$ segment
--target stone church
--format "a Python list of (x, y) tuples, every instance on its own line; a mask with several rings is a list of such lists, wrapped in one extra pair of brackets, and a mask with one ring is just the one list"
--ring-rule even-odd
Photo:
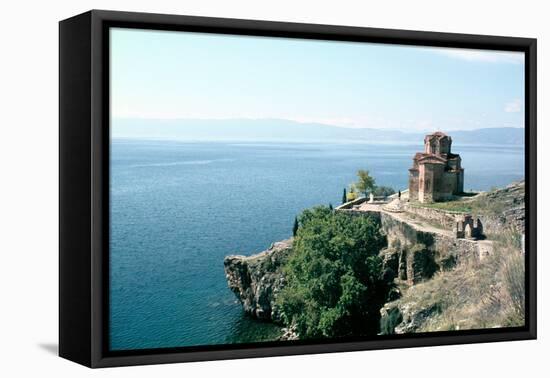
[(416, 153), (413, 159), (413, 166), (409, 170), (409, 200), (423, 203), (427, 203), (448, 200), (463, 193), (464, 170), (461, 166), (461, 160), (460, 155), (451, 153), (452, 138), (441, 132), (436, 132), (425, 137), (424, 142), (424, 152)]

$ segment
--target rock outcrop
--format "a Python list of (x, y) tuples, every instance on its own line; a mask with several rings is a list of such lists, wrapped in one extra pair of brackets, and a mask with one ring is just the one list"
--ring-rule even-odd
[(383, 268), (384, 280), (390, 282), (397, 277), (399, 280), (406, 281), (409, 285), (413, 285), (424, 280), (431, 278), (436, 271), (444, 268), (437, 265), (434, 258), (434, 252), (430, 250), (423, 244), (416, 244), (411, 246), (407, 246), (403, 248), (390, 247), (381, 251), (380, 256), (383, 260)]
[(259, 319), (277, 321), (280, 319), (280, 315), (275, 304), (277, 294), (283, 287), (285, 283), (284, 276), (282, 272), (282, 268), (292, 250), (292, 240), (290, 239), (274, 243), (268, 250), (251, 256), (233, 255), (227, 256), (224, 260), (224, 268), (229, 288), (233, 291), (241, 303), (245, 312)]
[(511, 228), (525, 235), (525, 182), (521, 181), (510, 185), (504, 188), (481, 194), (476, 200), (483, 203), (490, 209), (484, 218), (484, 225), (485, 231), (491, 234), (498, 234), (504, 228)]
[(439, 303), (431, 303), (409, 302), (404, 303), (397, 301), (387, 303), (381, 310), (381, 332), (385, 334), (399, 334), (419, 332), (424, 325), (435, 315), (440, 313), (441, 309)]
[(292, 326), (291, 327), (287, 327), (282, 329), (283, 334), (280, 336), (278, 340), (283, 341), (299, 340), (299, 336), (296, 330), (296, 327)]

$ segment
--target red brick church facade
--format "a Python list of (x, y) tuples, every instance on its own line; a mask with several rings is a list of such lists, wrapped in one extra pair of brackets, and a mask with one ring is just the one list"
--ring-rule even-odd
[(413, 158), (413, 167), (409, 169), (409, 200), (424, 203), (434, 202), (452, 199), (456, 195), (463, 193), (464, 183), (464, 170), (461, 166), (461, 160), (460, 155), (451, 153), (452, 138), (441, 132), (436, 132), (425, 137), (424, 142), (424, 152), (415, 154)]

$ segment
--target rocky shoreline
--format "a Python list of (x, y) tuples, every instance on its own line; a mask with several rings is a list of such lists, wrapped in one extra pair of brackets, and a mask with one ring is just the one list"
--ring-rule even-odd
[(282, 288), (285, 282), (282, 268), (292, 250), (292, 239), (273, 243), (267, 250), (251, 256), (231, 255), (224, 258), (224, 269), (228, 285), (242, 305), (245, 312), (253, 317), (264, 320), (270, 320), (276, 322), (280, 321), (280, 315), (275, 303), (277, 294)]

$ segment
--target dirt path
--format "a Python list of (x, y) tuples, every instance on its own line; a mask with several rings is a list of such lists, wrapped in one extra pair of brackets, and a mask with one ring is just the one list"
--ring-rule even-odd
[(356, 210), (368, 212), (379, 212), (384, 213), (402, 222), (409, 224), (413, 227), (419, 231), (423, 232), (439, 234), (445, 236), (450, 237), (454, 237), (452, 230), (447, 230), (440, 228), (434, 226), (426, 222), (415, 217), (411, 216), (405, 212), (393, 212), (387, 211), (383, 209), (383, 205), (378, 204), (374, 204), (364, 203)]
[[(383, 208), (385, 204), (379, 203), (364, 203), (353, 209), (354, 211), (365, 212), (374, 212), (383, 213), (399, 222), (405, 223), (413, 227), (416, 231), (438, 235), (448, 238), (455, 239), (456, 237), (455, 233), (451, 230), (445, 229), (435, 226), (424, 219), (406, 212), (407, 211), (389, 211), (392, 207)], [(459, 239), (463, 242), (471, 243), (476, 245), (479, 259), (481, 259), (493, 253), (493, 242), (489, 240)]]

